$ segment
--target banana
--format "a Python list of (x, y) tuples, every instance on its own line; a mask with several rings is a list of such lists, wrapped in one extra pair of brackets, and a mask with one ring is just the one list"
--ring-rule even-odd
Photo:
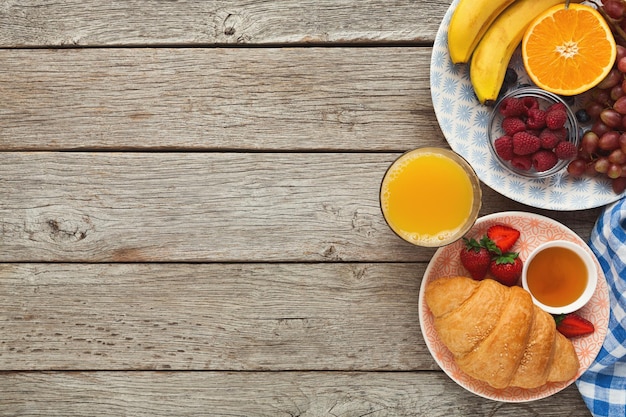
[[(448, 47), (451, 59), (454, 64), (469, 62), (470, 56), (483, 35), (490, 25), (503, 10), (516, 0), (459, 0), (457, 6), (452, 15), (448, 30)], [(535, 0), (541, 3), (541, 0)]]
[(472, 55), (470, 63), (470, 79), (478, 100), (483, 104), (490, 104), (496, 100), (503, 83), (507, 67), (515, 50), (519, 45), (527, 28), (538, 15), (549, 8), (558, 4), (564, 4), (564, 0), (517, 0), (502, 12), (489, 27), (476, 47)]

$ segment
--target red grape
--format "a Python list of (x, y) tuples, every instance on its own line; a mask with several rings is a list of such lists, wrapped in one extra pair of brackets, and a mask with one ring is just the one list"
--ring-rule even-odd
[(593, 119), (595, 119), (600, 116), (601, 111), (605, 108), (603, 105), (596, 101), (591, 101), (586, 105), (585, 110), (589, 116)]
[(611, 128), (616, 128), (621, 127), (622, 123), (622, 115), (613, 109), (608, 108), (603, 110), (600, 114), (600, 118), (604, 124)]
[(598, 147), (603, 150), (611, 151), (619, 148), (620, 146), (619, 139), (621, 135), (619, 131), (610, 131), (600, 136), (598, 143)]
[(623, 97), (618, 98), (613, 105), (613, 109), (615, 110), (621, 114), (625, 115), (626, 113), (626, 96), (621, 96)]
[(592, 99), (602, 105), (606, 105), (610, 104), (610, 92), (597, 86), (593, 91), (591, 97)]
[(608, 171), (609, 167), (611, 164), (606, 157), (599, 157), (593, 164), (596, 171), (597, 172), (602, 174), (606, 174)]
[(603, 8), (607, 15), (612, 18), (618, 20), (623, 16), (625, 8), (623, 3), (619, 0), (603, 0)]
[(590, 162), (592, 163), (588, 163), (586, 167), (586, 175), (591, 176), (597, 176), (598, 174), (598, 173), (595, 168), (595, 162)]
[(583, 135), (581, 143), (581, 147), (586, 153), (590, 155), (596, 152), (598, 148), (599, 138), (597, 134), (592, 131), (588, 131)]
[(605, 89), (609, 89), (623, 81), (623, 76), (618, 68), (614, 67), (610, 71), (606, 77), (598, 84), (597, 83), (597, 88), (604, 90)]
[(617, 46), (616, 44), (616, 61), (619, 61), (621, 58), (626, 57), (626, 47), (623, 46), (618, 44)]
[(619, 148), (618, 148), (614, 150), (609, 154), (608, 159), (611, 163), (616, 164), (621, 164), (619, 165), (626, 163), (626, 153), (625, 153)]
[(626, 71), (626, 57), (625, 57), (618, 60), (616, 58), (616, 64), (618, 69), (621, 73), (625, 73)]
[(615, 164), (610, 164), (606, 174), (609, 178), (614, 179), (618, 178), (622, 175), (622, 170), (621, 165)]
[(585, 161), (585, 160), (578, 158), (572, 161), (568, 164), (567, 169), (568, 173), (575, 176), (582, 176), (586, 171), (587, 165)]
[(603, 123), (601, 119), (597, 119), (594, 123), (591, 128), (591, 130), (599, 136), (601, 136), (606, 133), (610, 131), (612, 131), (613, 130), (609, 127), (604, 123)]
[[(614, 101), (623, 96), (626, 94), (622, 88), (622, 84), (617, 84), (617, 85), (610, 89), (610, 99)], [(626, 62), (626, 57), (625, 60)]]
[(626, 177), (619, 177), (621, 178), (613, 179), (612, 182), (612, 187), (613, 191), (617, 194), (621, 194), (626, 188)]

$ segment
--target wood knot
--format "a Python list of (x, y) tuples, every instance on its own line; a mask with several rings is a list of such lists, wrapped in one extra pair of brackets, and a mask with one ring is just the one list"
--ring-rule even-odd
[(61, 218), (52, 218), (45, 221), (43, 225), (46, 232), (52, 241), (59, 242), (77, 242), (85, 239), (89, 235), (87, 234), (95, 229), (91, 220), (88, 216), (83, 216), (79, 219), (72, 219), (68, 220)]
[(237, 31), (236, 27), (241, 23), (241, 17), (237, 14), (229, 13), (224, 20), (223, 25), (224, 30), (223, 31), (224, 35), (229, 36), (234, 36)]

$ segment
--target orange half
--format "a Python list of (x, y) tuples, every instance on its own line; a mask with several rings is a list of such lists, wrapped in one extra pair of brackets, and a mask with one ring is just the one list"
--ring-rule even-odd
[(537, 17), (527, 28), (522, 41), (522, 55), (525, 68), (530, 78), (538, 87), (556, 94), (568, 96), (579, 94), (592, 88), (605, 78), (612, 68), (616, 58), (616, 43), (610, 28), (600, 13), (592, 7), (571, 2), (567, 8), (563, 4), (552, 7)]

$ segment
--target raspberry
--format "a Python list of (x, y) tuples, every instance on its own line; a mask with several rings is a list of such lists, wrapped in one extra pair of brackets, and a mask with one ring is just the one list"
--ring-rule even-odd
[(546, 112), (538, 108), (532, 108), (528, 110), (528, 117), (526, 121), (526, 124), (529, 129), (541, 129), (545, 127), (546, 121)]
[(567, 119), (567, 115), (565, 111), (562, 111), (558, 109), (554, 109), (556, 110), (551, 110), (546, 112), (546, 126), (549, 128), (555, 130), (564, 127), (565, 123)]
[(545, 129), (539, 134), (539, 138), (541, 143), (541, 148), (546, 149), (553, 149), (561, 140), (551, 129)]
[(541, 146), (540, 140), (537, 136), (530, 134), (527, 132), (517, 132), (513, 137), (513, 150), (516, 155), (528, 155), (533, 153), (538, 150)]
[(560, 140), (567, 140), (568, 136), (568, 130), (564, 127), (557, 129), (551, 129), (552, 133), (554, 133), (559, 139)]
[(505, 117), (514, 117), (519, 116), (525, 114), (526, 110), (523, 105), (522, 101), (519, 98), (510, 97), (503, 100), (499, 108), (499, 112)]
[(503, 119), (501, 126), (503, 130), (506, 135), (511, 136), (518, 132), (526, 131), (526, 126), (524, 122), (520, 118), (516, 117), (507, 117)]
[(566, 107), (564, 103), (558, 102), (549, 106), (546, 110), (546, 112), (552, 111), (553, 110), (557, 110), (561, 111), (566, 112)]
[(577, 155), (577, 149), (575, 145), (571, 142), (567, 141), (560, 141), (556, 146), (554, 150), (555, 153), (558, 159), (571, 159)]
[(513, 150), (512, 138), (509, 136), (502, 136), (494, 141), (494, 145), (496, 152), (500, 158), (507, 161), (511, 160), (514, 155)]
[(528, 96), (522, 98), (522, 103), (525, 110), (524, 109), (524, 114), (528, 114), (529, 109), (534, 109), (539, 108), (539, 103), (537, 99), (538, 98)]
[(527, 171), (528, 169), (529, 171), (532, 166), (532, 160), (530, 156), (529, 155), (525, 155), (521, 156), (517, 155), (519, 156), (515, 156), (511, 159), (511, 163), (516, 169)]
[(535, 129), (527, 129), (526, 132), (532, 135), (539, 137), (541, 130)]
[(552, 151), (543, 149), (536, 152), (532, 155), (532, 162), (533, 166), (537, 172), (541, 172), (546, 171), (550, 169), (555, 166), (558, 161), (556, 154)]

